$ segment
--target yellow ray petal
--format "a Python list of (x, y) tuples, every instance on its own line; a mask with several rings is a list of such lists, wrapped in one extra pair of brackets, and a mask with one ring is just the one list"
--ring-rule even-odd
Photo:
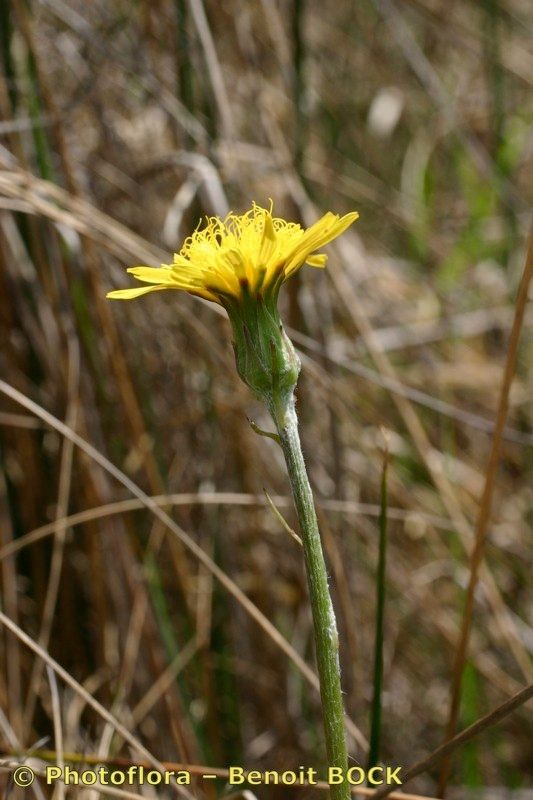
[(264, 268), (268, 267), (269, 262), (273, 255), (276, 249), (276, 235), (271, 215), (267, 212), (264, 218), (264, 225), (262, 235), (261, 244), (258, 256), (258, 263), (259, 267)]
[(240, 292), (239, 283), (236, 273), (232, 266), (232, 257), (227, 254), (217, 258), (214, 264), (205, 265), (201, 268), (199, 277), (195, 278), (195, 283), (200, 286), (208, 287), (210, 291), (215, 293), (219, 291), (223, 293), (238, 296)]
[(131, 274), (140, 281), (160, 285), (167, 285), (172, 283), (172, 269), (165, 265), (160, 266), (162, 267), (156, 267), (140, 266), (128, 268), (127, 272)]
[[(206, 287), (202, 286), (198, 286), (194, 287), (188, 288), (183, 288), (183, 290), (190, 294), (192, 294), (212, 302), (219, 304), (221, 304), (219, 297)], [(177, 288), (182, 288), (180, 287), (174, 287)]]
[(137, 267), (126, 270), (139, 280), (143, 282), (164, 286), (171, 288), (187, 289), (196, 286), (200, 279), (200, 286), (202, 276), (200, 271), (196, 276), (189, 274), (184, 270), (179, 270), (164, 268), (140, 267)]
[(156, 291), (169, 289), (170, 287), (166, 285), (156, 285), (158, 286), (153, 286), (138, 288), (134, 288), (115, 290), (107, 293), (106, 297), (110, 299), (120, 299), (125, 300), (132, 299), (151, 292)]
[(314, 225), (307, 229), (288, 260), (285, 266), (285, 279), (291, 276), (307, 259), (310, 254), (317, 249), (330, 242), (350, 226), (359, 216), (357, 212), (352, 212), (340, 218), (329, 212), (314, 224)]
[(216, 217), (208, 218), (202, 228), (201, 223), (185, 241), (179, 253), (174, 254), (173, 263), (159, 267), (137, 266), (127, 270), (139, 281), (153, 285), (146, 288), (124, 289), (109, 293), (110, 298), (130, 299), (155, 290), (178, 289), (224, 305), (231, 295), (238, 300), (243, 296), (245, 282), (252, 294), (263, 294), (276, 297), (279, 286), (306, 263), (314, 267), (323, 268), (327, 261), (326, 254), (315, 252), (343, 232), (359, 216), (355, 212), (341, 216), (328, 211), (305, 231), (299, 224), (273, 216), (273, 208), (265, 209), (254, 203), (249, 211), (241, 215), (231, 213), (223, 220)]
[(328, 258), (326, 254), (315, 254), (307, 257), (305, 263), (310, 266), (318, 268), (324, 268), (327, 263), (327, 258)]

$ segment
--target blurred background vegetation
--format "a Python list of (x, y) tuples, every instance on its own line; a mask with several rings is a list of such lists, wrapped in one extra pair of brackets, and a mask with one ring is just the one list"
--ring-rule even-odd
[[(254, 434), (246, 417), (268, 428), (264, 414), (235, 374), (227, 321), (193, 298), (169, 292), (126, 304), (105, 301), (106, 290), (131, 284), (125, 266), (167, 261), (202, 217), (274, 201), (276, 213), (309, 225), (324, 211), (360, 210), (360, 221), (330, 251), (327, 271), (304, 270), (285, 290), (283, 315), (304, 360), (298, 395), (304, 447), (317, 498), (340, 629), (346, 710), (362, 734), (351, 746), (352, 756), (365, 763), (363, 741), (369, 734), (383, 428), (391, 450), (385, 627), (382, 761), (408, 766), (442, 742), (471, 545), (525, 249), (533, 162), (531, 11), (526, 0), (247, 0), (40, 0), (0, 0), (0, 309), (2, 378), (85, 438), (170, 513), (174, 520), (247, 595), (308, 665), (313, 665), (312, 630), (300, 552), (264, 498), (265, 488), (289, 523), (296, 526), (277, 444)], [(89, 456), (33, 413), (3, 395), (0, 404), (1, 608), (161, 760), (274, 769), (323, 764), (319, 700), (302, 671), (178, 537)], [(527, 652), (532, 644), (527, 533), (532, 517), (532, 306), (527, 307), (462, 695), (460, 727), (468, 725), (516, 692), (531, 674)], [(4, 753), (58, 745), (58, 705), (63, 750), (106, 758), (139, 757), (73, 689), (53, 682), (18, 637), (1, 631), (0, 736)], [(453, 796), (525, 795), (531, 763), (531, 723), (525, 707), (454, 754)], [(436, 771), (415, 780), (411, 791), (435, 793)], [(260, 788), (258, 797), (311, 795), (307, 790)]]

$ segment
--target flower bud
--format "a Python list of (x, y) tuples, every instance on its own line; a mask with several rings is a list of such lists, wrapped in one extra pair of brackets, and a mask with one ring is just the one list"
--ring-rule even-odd
[(282, 425), (285, 414), (297, 383), (300, 367), (300, 360), (291, 341), (285, 332), (274, 299), (269, 302), (262, 294), (253, 295), (244, 290), (240, 302), (230, 304), (226, 306), (233, 331), (233, 344), (238, 372), (241, 378), (250, 388), (259, 399), (266, 403), (274, 419)]

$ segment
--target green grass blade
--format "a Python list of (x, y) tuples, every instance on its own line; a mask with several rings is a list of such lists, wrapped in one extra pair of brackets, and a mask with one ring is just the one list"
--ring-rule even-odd
[(376, 609), (375, 634), (373, 685), (373, 696), (371, 710), (370, 742), (368, 764), (369, 769), (378, 764), (380, 752), (382, 705), (383, 657), (384, 621), (385, 595), (386, 589), (386, 557), (387, 535), (387, 486), (388, 452), (385, 451), (384, 456), (381, 485), (379, 528), (379, 548), (376, 581)]

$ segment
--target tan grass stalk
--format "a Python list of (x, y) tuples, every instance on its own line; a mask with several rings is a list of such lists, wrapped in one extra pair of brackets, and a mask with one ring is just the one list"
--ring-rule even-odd
[[(17, 625), (0, 610), (0, 623), (13, 633), (22, 643), (38, 656), (78, 695), (105, 720), (144, 758), (158, 771), (164, 772), (165, 768), (136, 737), (103, 706), (56, 661), (36, 643)], [(192, 796), (184, 787), (173, 784), (177, 792), (189, 800), (194, 800)]]
[[(491, 514), (494, 489), (501, 453), (504, 427), (508, 411), (510, 391), (516, 365), (519, 343), (530, 284), (533, 277), (533, 228), (530, 235), (525, 264), (517, 296), (515, 316), (510, 336), (502, 383), (494, 433), (479, 510), (475, 534), (475, 541), (470, 555), (469, 578), (462, 618), (461, 629), (454, 660), (449, 715), (446, 730), (446, 741), (453, 737), (457, 726), (460, 705), (462, 680), (472, 623), (475, 591), (477, 586), (484, 554), (489, 522)], [(451, 770), (451, 761), (447, 757), (442, 764), (439, 781), (439, 796), (444, 797)]]
[[(533, 696), (533, 684), (529, 684), (488, 714), (481, 718), (447, 742), (441, 745), (428, 756), (405, 771), (402, 776), (403, 785), (407, 783), (417, 776), (427, 771), (433, 766), (454, 751), (461, 745), (469, 741), (484, 731), (494, 726), (518, 708), (528, 702)], [(377, 792), (375, 796), (376, 800), (392, 795), (391, 787), (385, 787)]]
[[(205, 566), (271, 639), (291, 660), (314, 689), (319, 690), (318, 677), (284, 637), (237, 585), (185, 531), (124, 473), (119, 469), (94, 447), (54, 416), (6, 382), (0, 379), (0, 391), (44, 421), (64, 436), (68, 437), (86, 454), (127, 489), (167, 527), (196, 559)], [(352, 720), (345, 717), (346, 730), (360, 747), (367, 749), (367, 740)]]
[[(65, 439), (62, 447), (54, 539), (51, 563), (38, 640), (39, 645), (44, 649), (48, 648), (58, 598), (63, 562), (64, 550), (68, 526), (59, 521), (67, 516), (72, 480), (74, 445), (70, 440)], [(78, 417), (79, 365), (79, 350), (77, 340), (69, 335), (68, 342), (68, 397), (65, 421), (70, 428), (75, 429)], [(37, 698), (40, 692), (43, 664), (37, 657), (34, 662), (29, 682), (28, 694), (23, 717), (23, 733), (25, 739), (32, 724)]]
[[(466, 551), (471, 546), (474, 536), (471, 526), (462, 509), (455, 489), (443, 470), (435, 463), (429, 438), (412, 404), (404, 396), (392, 394), (393, 400), (429, 473), (447, 511), (461, 537), (461, 541)], [(530, 660), (511, 616), (503, 599), (499, 588), (489, 568), (484, 563), (480, 565), (480, 574), (486, 589), (488, 600), (492, 608), (495, 622), (501, 636), (506, 642), (525, 678), (529, 680), (533, 676)], [(368, 351), (381, 373), (388, 378), (395, 379), (395, 371), (387, 355), (377, 350), (372, 341), (372, 328), (361, 302), (343, 270), (329, 269), (328, 273), (335, 287), (338, 296), (367, 345)]]

